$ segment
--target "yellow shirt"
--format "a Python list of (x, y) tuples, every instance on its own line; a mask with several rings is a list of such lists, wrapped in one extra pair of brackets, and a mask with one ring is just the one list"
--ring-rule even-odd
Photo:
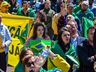
[[(0, 13), (4, 13), (2, 12), (1, 11), (1, 6), (0, 8)], [(4, 14), (11, 14), (8, 12), (6, 13)]]
[(64, 59), (58, 54), (57, 53), (55, 58), (54, 56), (54, 59), (48, 59), (48, 70), (50, 70), (56, 68), (56, 67), (64, 72), (68, 72), (70, 68), (70, 66), (65, 59)]
[(58, 35), (58, 27), (57, 29), (58, 20), (61, 15), (62, 14), (58, 13), (54, 15), (52, 21), (52, 28), (54, 32), (55, 35)]

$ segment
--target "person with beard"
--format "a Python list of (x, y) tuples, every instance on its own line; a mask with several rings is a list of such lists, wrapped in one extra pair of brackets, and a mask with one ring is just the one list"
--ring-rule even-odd
[[(55, 52), (53, 53), (58, 54), (62, 57), (69, 63), (71, 67), (69, 71), (67, 72), (72, 72), (73, 71), (72, 67), (73, 69), (73, 65), (75, 65), (74, 61), (72, 61), (68, 56), (67, 58), (68, 55), (72, 57), (73, 57), (73, 58), (76, 62), (77, 58), (76, 60), (76, 54), (74, 48), (75, 47), (71, 45), (70, 40), (71, 36), (70, 35), (70, 31), (65, 27), (64, 27), (60, 29), (58, 36), (58, 40), (54, 42), (54, 44), (52, 48), (51, 47), (52, 52)], [(55, 67), (54, 64), (53, 65), (51, 61), (49, 58), (48, 65), (48, 69), (51, 69)]]
[[(81, 44), (77, 46), (77, 50), (76, 51), (79, 59), (80, 65), (78, 72), (95, 72), (94, 69), (94, 64), (96, 60), (96, 51), (94, 45), (94, 39), (93, 41), (94, 38), (92, 38), (96, 35), (94, 35), (95, 29), (94, 27), (90, 27), (87, 31), (88, 37), (88, 39), (84, 40)], [(96, 45), (96, 44), (95, 43), (95, 45)], [(95, 39), (95, 40), (96, 40), (96, 39)]]

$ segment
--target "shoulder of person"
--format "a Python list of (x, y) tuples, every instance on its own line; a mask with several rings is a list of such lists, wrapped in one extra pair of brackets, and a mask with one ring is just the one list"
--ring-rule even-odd
[(51, 9), (49, 10), (51, 13), (55, 13), (55, 11)]
[(88, 40), (86, 39), (80, 43), (77, 47), (85, 47), (85, 46), (88, 42)]
[(80, 10), (75, 14), (78, 15), (82, 13), (82, 10)]
[(8, 27), (2, 23), (3, 27), (3, 28), (8, 29)]
[(58, 40), (57, 40), (52, 43), (54, 43), (54, 47), (60, 47), (58, 43)]
[(57, 13), (54, 15), (58, 20), (61, 15), (60, 13)]
[(23, 10), (23, 8), (19, 7), (18, 10), (19, 11)]
[(56, 13), (55, 16), (61, 16), (61, 14), (60, 13)]
[(88, 8), (86, 13), (89, 14), (93, 14), (93, 12)]
[(78, 37), (78, 38), (83, 41), (85, 40), (85, 38), (81, 36)]

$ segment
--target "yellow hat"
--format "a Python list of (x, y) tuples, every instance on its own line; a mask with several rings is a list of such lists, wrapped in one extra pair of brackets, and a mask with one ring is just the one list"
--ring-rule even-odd
[(8, 2), (4, 1), (1, 3), (1, 7), (6, 6), (10, 7), (10, 4)]

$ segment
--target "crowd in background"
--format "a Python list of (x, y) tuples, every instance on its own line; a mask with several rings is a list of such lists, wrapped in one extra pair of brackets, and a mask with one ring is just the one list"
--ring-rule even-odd
[[(32, 18), (34, 18), (34, 21), (32, 26), (33, 29), (32, 36), (27, 39), (24, 45), (26, 47), (25, 52), (22, 50), (21, 49), (20, 57), (20, 61), (16, 67), (15, 70), (15, 72), (47, 72), (57, 72), (55, 71), (64, 72), (96, 72), (96, 29), (96, 0), (34, 0), (30, 1), (26, 0), (22, 1), (22, 5), (19, 5), (18, 1), (14, 0), (4, 0), (6, 1), (0, 0), (0, 13), (17, 15), (20, 16), (24, 16)], [(27, 53), (27, 48), (29, 52), (30, 51), (32, 50), (28, 49), (28, 44), (30, 40), (52, 40), (53, 44), (52, 48), (49, 51), (49, 53), (48, 58), (45, 59), (39, 67), (35, 67), (38, 65), (37, 59), (38, 61), (39, 56), (36, 56), (34, 52)], [(68, 56), (72, 56), (73, 57), (75, 61), (71, 60), (73, 59)], [(34, 51), (33, 49), (32, 51)], [(22, 53), (23, 51), (23, 55)]]

